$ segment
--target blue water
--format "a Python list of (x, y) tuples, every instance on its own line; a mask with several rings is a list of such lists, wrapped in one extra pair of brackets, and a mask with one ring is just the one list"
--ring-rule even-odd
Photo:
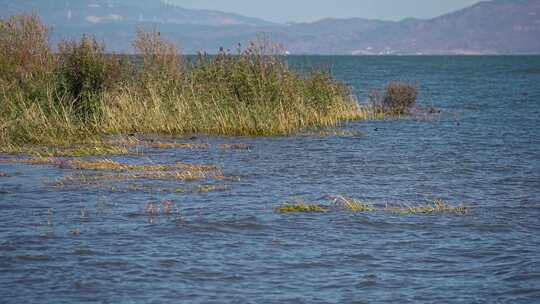
[[(360, 99), (365, 101), (369, 92), (395, 79), (417, 84), (421, 92), (419, 103), (441, 109), (440, 114), (401, 120), (349, 123), (342, 128), (353, 133), (347, 136), (303, 136), (271, 138), (197, 138), (194, 142), (208, 143), (212, 147), (205, 151), (148, 149), (143, 155), (112, 158), (121, 162), (147, 164), (173, 164), (179, 162), (220, 165), (227, 174), (239, 176), (241, 181), (212, 182), (229, 187), (229, 191), (210, 193), (167, 193), (152, 189), (123, 192), (89, 186), (54, 188), (52, 182), (80, 172), (55, 167), (0, 163), (0, 199), (0, 303), (230, 303), (539, 303), (540, 291), (540, 57), (293, 57), (290, 64), (297, 69), (328, 68), (339, 79), (352, 86)], [(334, 195), (345, 195), (383, 208), (387, 204), (416, 204), (440, 198), (454, 205), (464, 204), (472, 209), (468, 216), (432, 215), (406, 216), (379, 211), (371, 213), (330, 212), (326, 214), (281, 215), (273, 211), (285, 201), (297, 198), (317, 202)], [(176, 216), (148, 216), (144, 210), (147, 203), (173, 200), (180, 211)], [(217, 146), (222, 143), (241, 143), (254, 145), (252, 151), (222, 151)], [(180, 182), (161, 182), (162, 187), (192, 187)]]

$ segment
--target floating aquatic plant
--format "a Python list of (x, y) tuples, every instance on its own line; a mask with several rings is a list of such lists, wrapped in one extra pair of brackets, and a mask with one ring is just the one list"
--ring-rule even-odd
[(337, 196), (329, 202), (322, 204), (316, 204), (306, 203), (302, 201), (295, 203), (288, 203), (276, 209), (277, 213), (318, 213), (325, 213), (334, 210), (343, 210), (356, 213), (359, 212), (371, 212), (376, 210), (375, 208), (367, 204), (353, 199), (347, 198), (343, 196)]
[(299, 203), (287, 203), (280, 207), (276, 208), (276, 212), (281, 214), (300, 213), (325, 213), (329, 211), (328, 207), (323, 206), (318, 204), (313, 204), (301, 202)]
[[(276, 208), (276, 212), (281, 213), (297, 213), (322, 212), (337, 211), (341, 210), (355, 213), (368, 212), (374, 212), (378, 210), (371, 205), (360, 201), (342, 196), (332, 197), (330, 202), (319, 204), (309, 204), (302, 201), (295, 203), (288, 203), (280, 207)], [(405, 215), (429, 215), (442, 214), (465, 215), (470, 213), (470, 209), (464, 206), (453, 206), (441, 200), (436, 200), (433, 202), (428, 204), (412, 206), (405, 206), (403, 205), (394, 207), (388, 206), (383, 210), (387, 212)]]
[(407, 206), (403, 206), (391, 207), (387, 206), (385, 210), (389, 212), (398, 214), (407, 215), (426, 215), (443, 214), (462, 215), (466, 215), (470, 213), (470, 209), (464, 206), (454, 206), (450, 205), (442, 200), (435, 200), (434, 202), (422, 205)]
[(371, 212), (376, 211), (376, 209), (370, 205), (354, 199), (348, 198), (341, 196), (339, 196), (334, 199), (334, 206), (340, 209), (346, 210), (352, 212)]

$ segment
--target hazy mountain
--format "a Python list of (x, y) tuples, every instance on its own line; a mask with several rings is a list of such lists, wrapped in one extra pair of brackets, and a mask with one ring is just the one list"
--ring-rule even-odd
[(40, 15), (49, 25), (60, 27), (74, 25), (78, 26), (87, 25), (120, 24), (146, 22), (162, 24), (194, 24), (219, 26), (224, 25), (243, 25), (254, 26), (269, 25), (273, 23), (258, 19), (246, 17), (236, 14), (207, 10), (195, 10), (182, 8), (169, 1), (151, 0), (14, 0), (0, 0), (1, 15), (5, 16), (23, 12), (34, 12)]
[(312, 54), (511, 54), (540, 53), (540, 0), (500, 0), (486, 1), (458, 11), (428, 20), (408, 19), (397, 22), (360, 19), (326, 19), (315, 22), (282, 25), (234, 14), (214, 11), (186, 9), (158, 0), (18, 0), (0, 0), (1, 11), (0, 16), (5, 17), (20, 12), (35, 12), (54, 28), (54, 42), (62, 38), (78, 36), (84, 33), (93, 34), (105, 42), (111, 51), (131, 51), (130, 43), (137, 27), (156, 28), (181, 44), (186, 53), (193, 53), (199, 50), (214, 51), (221, 46), (233, 48), (240, 42), (245, 43), (262, 33), (276, 42), (281, 42), (289, 52)]
[[(307, 24), (292, 26), (293, 30), (301, 26), (303, 34), (302, 40), (288, 39), (287, 35), (283, 36), (287, 43), (288, 48), (293, 52), (302, 52), (309, 53), (316, 48), (317, 53), (330, 54), (334, 53), (343, 54), (494, 54), (525, 53), (540, 53), (540, 0), (498, 0), (482, 2), (461, 10), (428, 20), (408, 19), (397, 22), (383, 22), (358, 19), (344, 20), (329, 20)], [(297, 32), (286, 30), (288, 34)]]

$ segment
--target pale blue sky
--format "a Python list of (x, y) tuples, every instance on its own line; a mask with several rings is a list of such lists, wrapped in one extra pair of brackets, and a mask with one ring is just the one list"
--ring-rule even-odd
[(261, 18), (271, 21), (284, 23), (291, 21), (295, 22), (312, 21), (328, 17), (342, 18), (357, 17), (390, 20), (399, 20), (407, 17), (430, 18), (480, 2), (476, 0), (172, 0), (187, 8), (210, 9), (237, 13), (248, 16)]

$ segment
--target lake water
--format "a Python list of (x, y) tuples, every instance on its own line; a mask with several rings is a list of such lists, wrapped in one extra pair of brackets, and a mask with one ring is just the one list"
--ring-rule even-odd
[[(143, 155), (111, 158), (122, 162), (137, 164), (174, 164), (178, 162), (219, 165), (227, 175), (240, 176), (240, 181), (210, 182), (229, 189), (221, 192), (199, 193), (192, 191), (185, 193), (164, 192), (154, 188), (124, 190), (87, 186), (54, 187), (53, 182), (80, 172), (58, 167), (0, 163), (0, 201), (0, 303), (186, 303), (539, 303), (540, 291), (540, 57), (292, 57), (291, 64), (297, 68), (328, 67), (336, 77), (352, 86), (363, 101), (369, 92), (392, 80), (409, 81), (420, 86), (420, 104), (439, 108), (442, 113), (419, 119), (348, 123), (342, 128), (353, 135), (264, 138), (199, 138), (190, 142), (210, 144), (207, 150), (147, 149)], [(279, 214), (273, 211), (284, 202), (297, 198), (316, 203), (337, 195), (348, 196), (383, 208), (388, 204), (408, 205), (442, 199), (451, 204), (471, 207), (470, 215), (402, 215), (379, 211), (368, 213), (332, 212), (324, 214)], [(173, 200), (180, 214), (148, 216), (147, 203)], [(254, 145), (251, 151), (220, 150), (218, 144), (240, 143)], [(159, 182), (158, 187), (194, 187), (208, 182), (188, 183)], [(0, 156), (4, 161), (12, 156)]]

